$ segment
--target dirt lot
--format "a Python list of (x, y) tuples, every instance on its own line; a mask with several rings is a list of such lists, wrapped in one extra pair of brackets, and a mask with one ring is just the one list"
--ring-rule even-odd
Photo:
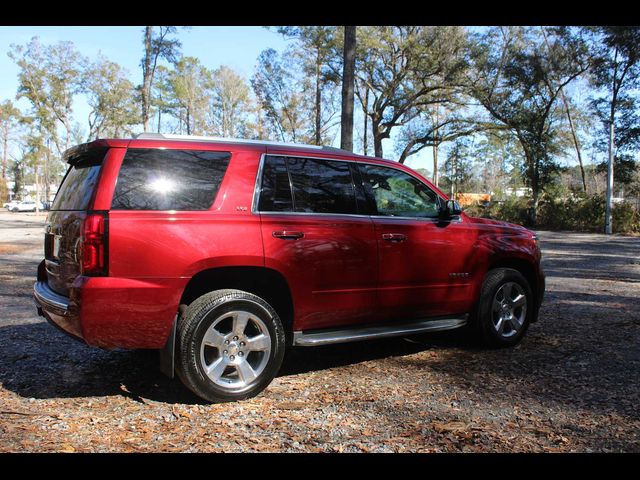
[(505, 350), (482, 350), (453, 332), (293, 351), (286, 359), (282, 374), (257, 398), (235, 404), (207, 405), (191, 394), (176, 380), (169, 380), (157, 371), (155, 352), (101, 351), (67, 338), (36, 315), (31, 295), (36, 267), (40, 258), (44, 215), (0, 213), (0, 452), (26, 452), (239, 451), (432, 452), (486, 451), (495, 452), (639, 452), (640, 444), (640, 238), (586, 234), (540, 232), (548, 286), (540, 318), (519, 346)]

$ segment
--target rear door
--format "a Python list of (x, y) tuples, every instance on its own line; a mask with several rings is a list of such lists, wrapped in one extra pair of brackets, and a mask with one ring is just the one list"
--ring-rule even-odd
[(372, 322), (376, 320), (377, 248), (373, 223), (363, 210), (366, 206), (362, 186), (354, 181), (354, 162), (319, 158), (306, 158), (301, 156), (267, 155), (263, 160), (260, 182), (260, 192), (256, 207), (260, 213), (265, 256), (265, 266), (282, 272), (288, 280), (293, 296), (295, 315), (295, 331), (342, 326), (354, 323)]
[(381, 314), (390, 319), (426, 318), (468, 312), (472, 293), (469, 271), (474, 240), (473, 232), (461, 224), (461, 219), (457, 218), (442, 222), (438, 218), (440, 205), (443, 200), (435, 191), (415, 177), (402, 170), (381, 165), (359, 164), (365, 190), (370, 201), (379, 255), (379, 287), (378, 300)]

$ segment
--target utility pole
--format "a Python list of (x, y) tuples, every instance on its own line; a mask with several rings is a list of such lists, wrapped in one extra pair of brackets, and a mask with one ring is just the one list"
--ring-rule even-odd
[(613, 188), (614, 166), (614, 122), (610, 121), (609, 144), (609, 153), (607, 173), (606, 209), (605, 214), (605, 234), (612, 235), (612, 206)]

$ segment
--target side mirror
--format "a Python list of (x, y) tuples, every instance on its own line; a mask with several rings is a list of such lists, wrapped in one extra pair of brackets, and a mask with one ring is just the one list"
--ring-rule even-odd
[(463, 210), (462, 209), (462, 208), (458, 202), (454, 200), (450, 200), (447, 202), (448, 208), (449, 206), (450, 213), (452, 216), (456, 216), (461, 214)]
[(439, 216), (440, 220), (450, 220), (452, 216), (456, 216), (462, 214), (462, 209), (458, 202), (454, 200), (449, 200), (443, 204), (439, 212)]

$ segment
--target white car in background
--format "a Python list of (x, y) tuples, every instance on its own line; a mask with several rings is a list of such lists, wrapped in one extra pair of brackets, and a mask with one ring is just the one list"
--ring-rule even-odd
[[(16, 202), (15, 204), (8, 208), (9, 211), (14, 212), (32, 212), (36, 211), (36, 202), (31, 200), (26, 200), (28, 201)], [(39, 210), (44, 210), (44, 205), (40, 202), (38, 202), (37, 206)]]

